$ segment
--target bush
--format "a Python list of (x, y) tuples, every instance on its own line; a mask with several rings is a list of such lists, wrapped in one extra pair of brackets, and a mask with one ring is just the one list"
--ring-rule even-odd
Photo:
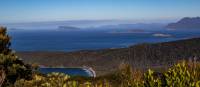
[(66, 85), (68, 78), (69, 80), (69, 76), (61, 73), (52, 73), (50, 74), (46, 75), (48, 76), (37, 75), (37, 74), (33, 76), (33, 79), (31, 80), (27, 80), (21, 79), (17, 81), (16, 82), (14, 85), (16, 87), (67, 87), (67, 83)]
[(161, 75), (163, 75), (162, 77), (158, 77), (156, 78), (153, 71), (149, 70), (144, 76), (145, 76), (145, 81), (144, 85), (148, 87), (199, 87), (200, 85), (200, 81), (199, 77), (198, 77), (194, 74), (198, 74), (200, 73), (195, 71), (197, 70), (192, 70), (191, 72), (191, 69), (189, 67), (188, 62), (187, 64), (184, 60), (182, 63), (177, 63), (179, 64), (175, 65), (166, 72)]

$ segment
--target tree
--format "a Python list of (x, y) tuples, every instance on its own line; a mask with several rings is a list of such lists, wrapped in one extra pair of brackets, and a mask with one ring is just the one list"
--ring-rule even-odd
[(3, 86), (13, 85), (17, 79), (22, 79), (20, 78), (27, 79), (31, 79), (32, 75), (32, 69), (31, 65), (26, 64), (15, 55), (10, 48), (11, 42), (10, 43), (11, 38), (8, 35), (6, 31), (7, 31), (7, 28), (3, 27), (0, 27), (0, 68), (5, 72), (6, 76), (5, 80), (3, 80), (4, 82), (3, 81)]
[(11, 38), (8, 36), (6, 30), (8, 30), (4, 27), (0, 27), (0, 53), (2, 54), (6, 54), (6, 55), (10, 53), (11, 51), (9, 48), (11, 44), (10, 41)]

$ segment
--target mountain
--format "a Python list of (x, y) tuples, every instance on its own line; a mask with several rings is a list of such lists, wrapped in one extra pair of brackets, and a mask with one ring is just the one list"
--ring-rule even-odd
[(121, 20), (68, 20), (64, 21), (50, 21), (36, 22), (32, 22), (16, 23), (7, 23), (1, 24), (0, 22), (0, 25), (5, 26), (7, 26), (9, 28), (26, 29), (40, 29), (38, 30), (45, 29), (57, 29), (58, 26), (73, 26), (82, 28), (93, 27), (105, 25), (111, 25), (116, 24), (127, 23), (131, 23), (131, 21)]
[(129, 34), (133, 33), (131, 34), (138, 33), (142, 33), (140, 34), (145, 33), (152, 33), (150, 31), (146, 31), (142, 29), (130, 29), (118, 30), (120, 29), (116, 30), (110, 31), (107, 33), (118, 34)]
[(191, 17), (186, 17), (184, 18), (179, 21), (175, 23), (171, 23), (166, 26), (168, 29), (200, 29), (200, 17), (195, 17), (189, 18)]
[[(159, 43), (152, 43), (140, 44), (132, 46), (126, 48), (106, 49), (98, 50), (94, 50), (88, 51), (88, 50), (72, 52), (21, 52), (17, 53), (19, 57), (23, 59), (26, 63), (36, 63), (41, 65), (50, 66), (58, 66), (73, 67), (77, 67), (88, 66), (93, 68), (97, 73), (97, 75), (100, 75), (112, 72), (118, 68), (120, 64), (125, 63), (127, 63), (133, 66), (134, 68), (146, 70), (148, 68), (150, 68), (157, 69), (170, 67), (172, 64), (176, 63), (181, 60), (189, 60), (195, 57), (200, 57), (200, 38), (194, 38), (192, 39), (182, 40), (169, 42)], [(200, 58), (196, 58), (199, 62)]]
[(145, 29), (157, 29), (164, 28), (162, 27), (166, 25), (165, 24), (153, 23), (138, 23), (132, 24), (128, 23), (130, 24), (124, 24), (110, 25), (105, 25), (97, 27), (95, 28), (100, 29), (136, 29), (140, 28)]

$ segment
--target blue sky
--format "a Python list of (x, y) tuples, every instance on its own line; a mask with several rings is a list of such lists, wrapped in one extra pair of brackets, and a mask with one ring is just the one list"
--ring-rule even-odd
[(43, 21), (49, 21), (70, 20), (104, 20), (108, 19), (127, 20), (158, 20), (173, 19), (177, 19), (188, 16), (189, 17), (193, 17), (200, 16), (200, 0), (0, 0), (0, 22), (2, 23), (9, 22), (22, 22)]

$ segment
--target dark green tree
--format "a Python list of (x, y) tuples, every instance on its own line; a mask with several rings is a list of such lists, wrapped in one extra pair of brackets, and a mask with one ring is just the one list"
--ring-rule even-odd
[(5, 27), (0, 27), (0, 52), (1, 54), (5, 54), (6, 55), (10, 53), (11, 51), (9, 48), (11, 44), (10, 42), (10, 38), (7, 34), (6, 29)]
[(3, 86), (6, 86), (14, 84), (17, 79), (21, 79), (22, 78), (27, 79), (31, 79), (32, 73), (32, 67), (30, 65), (26, 64), (15, 55), (10, 48), (11, 42), (10, 43), (11, 38), (8, 35), (6, 31), (7, 31), (7, 28), (3, 27), (0, 27), (0, 68), (5, 71), (6, 77), (3, 83)]

